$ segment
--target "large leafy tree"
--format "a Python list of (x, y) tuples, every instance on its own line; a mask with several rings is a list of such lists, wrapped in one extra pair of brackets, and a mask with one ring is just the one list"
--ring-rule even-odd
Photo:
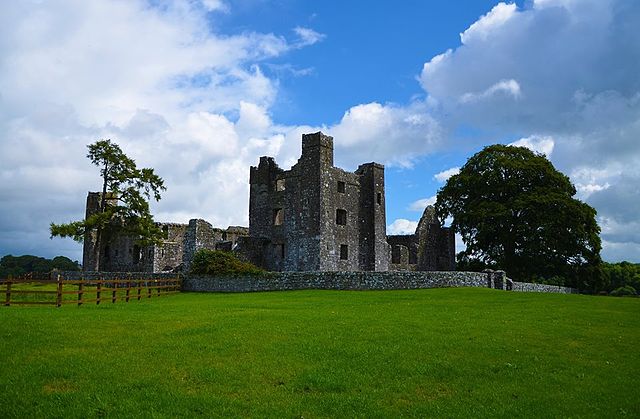
[(99, 168), (102, 179), (102, 190), (98, 209), (84, 220), (63, 224), (50, 224), (51, 237), (70, 237), (79, 242), (83, 241), (88, 234), (95, 233), (96, 241), (96, 267), (100, 266), (99, 259), (101, 246), (110, 238), (120, 234), (124, 234), (134, 238), (141, 246), (159, 242), (162, 238), (162, 232), (155, 223), (149, 209), (149, 199), (153, 198), (157, 201), (161, 199), (160, 192), (166, 190), (162, 179), (150, 168), (138, 169), (134, 160), (125, 155), (119, 146), (110, 140), (101, 140), (89, 145), (87, 157)]
[(598, 288), (601, 243), (599, 235), (600, 230), (595, 220), (596, 212), (592, 207), (574, 198), (576, 191), (567, 176), (556, 170), (545, 157), (522, 147), (494, 145), (484, 149), (470, 158), (457, 175), (451, 177), (437, 195), (436, 209), (439, 219), (453, 217), (452, 228), (462, 236), (467, 248), (458, 255), (460, 260), (474, 267), (484, 266), (504, 269), (509, 277), (519, 280), (561, 280), (567, 285), (583, 288)]

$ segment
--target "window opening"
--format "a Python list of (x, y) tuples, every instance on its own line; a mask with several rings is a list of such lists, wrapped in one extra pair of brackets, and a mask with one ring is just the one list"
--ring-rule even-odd
[(345, 193), (346, 189), (346, 185), (345, 182), (342, 181), (338, 181), (337, 184), (337, 192), (341, 193)]
[(381, 193), (378, 192), (377, 195), (376, 200), (378, 205), (380, 205), (382, 201)]
[(343, 260), (348, 260), (348, 245), (343, 244), (341, 245), (340, 246), (340, 259)]
[(276, 182), (276, 191), (284, 191), (286, 186), (285, 183), (285, 179), (277, 179)]
[(336, 212), (336, 224), (339, 225), (346, 225), (347, 223), (347, 211), (343, 209), (337, 209)]
[(133, 250), (133, 263), (136, 264), (140, 262), (141, 254), (141, 250), (139, 246), (138, 245), (134, 245)]
[(273, 224), (277, 226), (278, 225), (282, 225), (284, 220), (284, 215), (282, 207), (277, 209), (274, 209), (273, 214)]

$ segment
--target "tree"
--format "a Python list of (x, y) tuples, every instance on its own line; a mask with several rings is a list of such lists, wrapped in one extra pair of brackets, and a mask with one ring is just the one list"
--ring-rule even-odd
[(436, 210), (440, 220), (453, 216), (452, 228), (462, 236), (467, 248), (459, 256), (464, 263), (504, 269), (508, 276), (517, 280), (542, 281), (562, 277), (568, 286), (593, 289), (598, 288), (601, 244), (599, 234), (600, 230), (595, 220), (596, 212), (592, 207), (574, 198), (576, 191), (568, 177), (556, 170), (545, 157), (522, 147), (494, 145), (484, 149), (470, 158), (457, 175), (451, 177), (437, 195)]
[(149, 209), (148, 200), (153, 197), (158, 202), (161, 198), (160, 191), (166, 190), (162, 179), (154, 173), (154, 169), (146, 168), (138, 169), (134, 161), (125, 155), (118, 145), (108, 140), (100, 140), (88, 146), (88, 157), (94, 165), (99, 166), (102, 179), (102, 191), (98, 210), (84, 220), (63, 224), (50, 224), (51, 237), (70, 237), (79, 242), (83, 241), (88, 234), (95, 233), (96, 240), (95, 257), (96, 268), (100, 267), (100, 252), (103, 242), (107, 243), (109, 238), (124, 234), (134, 238), (138, 244), (142, 246), (160, 242), (162, 238), (162, 232), (155, 223)]

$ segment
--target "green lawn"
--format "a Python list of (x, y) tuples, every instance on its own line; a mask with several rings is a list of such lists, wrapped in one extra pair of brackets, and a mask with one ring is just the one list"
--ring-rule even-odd
[(160, 417), (190, 416), (355, 417), (439, 416), (640, 417), (640, 300), (572, 295), (511, 293), (487, 289), (435, 289), (385, 292), (305, 291), (240, 294), (183, 294), (131, 303), (60, 307), (0, 307), (0, 417), (122, 417), (129, 416)]

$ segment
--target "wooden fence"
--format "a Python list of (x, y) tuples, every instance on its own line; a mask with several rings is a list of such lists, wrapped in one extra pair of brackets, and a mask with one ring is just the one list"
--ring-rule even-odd
[(0, 280), (0, 296), (4, 295), (4, 305), (53, 305), (57, 307), (67, 304), (76, 304), (80, 306), (87, 303), (94, 303), (98, 304), (106, 302), (115, 303), (119, 301), (126, 302), (148, 298), (164, 296), (180, 292), (181, 286), (181, 278), (155, 279), (134, 278), (122, 279), (84, 279), (66, 280), (59, 275), (51, 278), (35, 278), (30, 276), (14, 279)]

